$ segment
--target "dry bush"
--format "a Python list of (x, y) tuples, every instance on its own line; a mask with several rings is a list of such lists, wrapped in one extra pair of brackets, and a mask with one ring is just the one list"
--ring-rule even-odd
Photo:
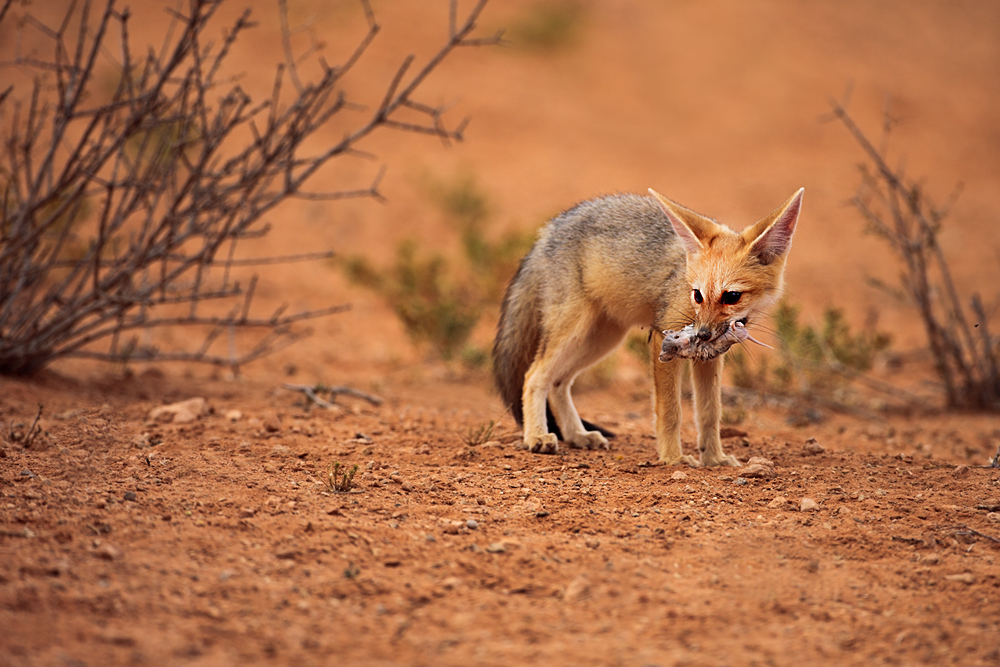
[(883, 121), (883, 135), (878, 148), (862, 131), (847, 112), (845, 103), (831, 101), (832, 116), (843, 124), (864, 152), (867, 162), (861, 165), (862, 181), (852, 203), (867, 221), (869, 231), (887, 242), (904, 267), (899, 290), (880, 285), (892, 293), (901, 293), (917, 309), (926, 334), (938, 377), (943, 385), (948, 407), (1000, 410), (1000, 340), (990, 332), (989, 316), (979, 293), (973, 293), (965, 306), (960, 298), (939, 240), (942, 224), (955, 197), (942, 207), (933, 203), (920, 183), (906, 178), (902, 168), (890, 168), (886, 148), (894, 122), (887, 107)]
[[(341, 85), (380, 30), (368, 0), (359, 0), (369, 27), (345, 62), (329, 66), (313, 45), (303, 54), (294, 54), (285, 4), (279, 0), (285, 63), (277, 65), (271, 97), (255, 101), (227, 68), (233, 45), (253, 26), (248, 9), (217, 42), (206, 32), (223, 0), (188, 0), (169, 16), (172, 23), (160, 51), (133, 50), (129, 34), (131, 11), (107, 0), (99, 8), (89, 0), (71, 4), (60, 26), (47, 26), (28, 13), (17, 15), (14, 0), (0, 0), (0, 30), (14, 23), (48, 44), (42, 55), (17, 53), (6, 65), (34, 77), (30, 92), (7, 87), (0, 97), (0, 374), (31, 374), (58, 358), (83, 357), (126, 363), (130, 360), (194, 360), (237, 367), (295, 341), (308, 332), (292, 325), (345, 309), (341, 305), (288, 315), (283, 307), (266, 316), (251, 315), (256, 275), (246, 285), (236, 280), (237, 268), (328, 257), (331, 253), (240, 259), (237, 246), (270, 233), (262, 218), (288, 199), (330, 201), (353, 197), (379, 197), (380, 170), (367, 189), (311, 193), (305, 186), (318, 170), (339, 157), (364, 155), (357, 144), (375, 132), (390, 129), (427, 134), (446, 141), (461, 140), (465, 121), (453, 127), (445, 124), (442, 109), (418, 102), (415, 95), (427, 78), (456, 48), (498, 41), (470, 37), (487, 0), (479, 0), (462, 22), (452, 1), (448, 40), (420, 69), (409, 55), (387, 83), (380, 105), (365, 109), (348, 98)], [(141, 333), (163, 326), (183, 326), (206, 332), (192, 348), (167, 352), (139, 342)], [(100, 90), (98, 71), (109, 59), (119, 75), (110, 96)], [(349, 130), (331, 146), (316, 136), (336, 119)], [(262, 332), (248, 350), (236, 351), (236, 330)], [(296, 65), (308, 57), (318, 63), (319, 78), (306, 81)], [(329, 146), (317, 153), (306, 146)]]

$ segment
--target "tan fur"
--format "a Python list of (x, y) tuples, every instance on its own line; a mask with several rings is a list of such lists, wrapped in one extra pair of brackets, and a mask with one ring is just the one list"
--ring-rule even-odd
[[(623, 195), (586, 202), (555, 218), (541, 233), (538, 242), (524, 260), (505, 297), (495, 346), (494, 371), (502, 397), (524, 430), (524, 445), (533, 452), (556, 453), (559, 440), (550, 429), (545, 410), (548, 405), (564, 441), (581, 448), (607, 448), (609, 442), (599, 431), (586, 429), (571, 400), (570, 389), (577, 374), (612, 350), (632, 326), (653, 326), (650, 342), (653, 364), (655, 427), (659, 460), (694, 465), (740, 465), (736, 458), (723, 452), (720, 438), (722, 358), (692, 362), (699, 459), (683, 454), (680, 437), (681, 409), (680, 394), (681, 360), (658, 362), (663, 330), (675, 330), (691, 323), (712, 340), (725, 333), (736, 319), (753, 325), (780, 296), (785, 261), (801, 205), (802, 189), (756, 224), (740, 233), (650, 191), (654, 199)], [(721, 303), (726, 293), (741, 292), (737, 303)]]

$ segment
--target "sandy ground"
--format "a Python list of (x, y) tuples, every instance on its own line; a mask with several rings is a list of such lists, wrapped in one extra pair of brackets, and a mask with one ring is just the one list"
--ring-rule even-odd
[[(286, 300), (293, 310), (350, 302), (353, 310), (316, 323), (314, 336), (229, 378), (209, 368), (138, 365), (129, 371), (65, 362), (31, 380), (0, 378), (0, 665), (161, 665), (330, 664), (391, 665), (550, 664), (595, 665), (1000, 664), (1000, 470), (982, 467), (1000, 446), (997, 416), (925, 410), (802, 411), (728, 391), (730, 407), (744, 416), (724, 442), (738, 458), (771, 461), (755, 469), (696, 469), (657, 466), (645, 372), (624, 354), (614, 377), (579, 391), (580, 413), (618, 432), (610, 451), (526, 454), (484, 375), (434, 361), (408, 341), (390, 308), (330, 266), (297, 266), (266, 273), (259, 292), (262, 312)], [(893, 280), (898, 267), (844, 202), (854, 191), (860, 154), (841, 127), (819, 120), (850, 83), (857, 120), (876, 134), (886, 93), (900, 118), (892, 154), (940, 200), (964, 183), (943, 238), (961, 290), (993, 298), (1000, 203), (1000, 6), (980, 2), (664, 3), (583, 1), (574, 39), (554, 50), (478, 49), (461, 52), (428, 82), (425, 100), (454, 105), (447, 118), (473, 117), (465, 143), (449, 147), (424, 137), (385, 133), (364, 146), (380, 157), (337, 165), (317, 185), (365, 186), (384, 162), (387, 203), (301, 204), (279, 209), (266, 251), (297, 252), (325, 247), (387, 261), (403, 237), (450, 252), (459, 246), (454, 227), (432, 201), (425, 184), (472, 177), (489, 199), (492, 232), (531, 228), (580, 199), (612, 191), (658, 191), (736, 227), (752, 222), (804, 185), (807, 201), (788, 269), (789, 293), (810, 322), (833, 304), (859, 325), (874, 312), (909, 362), (901, 369), (879, 368), (880, 378), (934, 396), (912, 312), (865, 285), (867, 275)], [(445, 34), (445, 3), (374, 2), (384, 31), (347, 92), (361, 100), (376, 100), (403, 54), (429, 57)], [(365, 29), (356, 4), (290, 2), (294, 21), (312, 20), (333, 61), (348, 51)], [(274, 7), (259, 2), (260, 42), (237, 45), (248, 87), (268, 88), (279, 55)], [(319, 382), (350, 385), (386, 399), (379, 407), (347, 396), (331, 410), (312, 408), (281, 384)], [(483, 16), (482, 33), (523, 22), (533, 3), (493, 1)], [(182, 425), (151, 418), (151, 409), (194, 397), (206, 398), (206, 413)], [(329, 488), (333, 463), (360, 466), (350, 493)], [(29, 427), (43, 404), (42, 432), (27, 449), (13, 434)], [(136, 20), (135, 39), (155, 40), (159, 23)], [(488, 313), (474, 339), (487, 345), (496, 315)]]

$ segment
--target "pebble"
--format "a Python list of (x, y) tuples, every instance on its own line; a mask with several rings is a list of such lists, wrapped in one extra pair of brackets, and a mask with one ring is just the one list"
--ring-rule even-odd
[(994, 523), (1000, 523), (1000, 512), (989, 512), (986, 516), (987, 520)]
[(672, 473), (671, 478), (673, 480), (684, 480), (689, 476), (684, 472), (679, 470)]
[(600, 541), (594, 538), (590, 538), (585, 541), (585, 546), (592, 549), (597, 549), (600, 545)]
[(803, 447), (803, 453), (807, 455), (817, 455), (825, 452), (825, 448), (819, 444), (816, 438), (810, 436), (806, 441)]
[(504, 544), (498, 542), (496, 543), (492, 543), (486, 547), (486, 551), (490, 553), (501, 553), (506, 552), (506, 548)]
[(814, 511), (818, 509), (818, 503), (813, 499), (807, 497), (803, 497), (800, 503), (800, 511), (805, 512), (810, 511)]
[(788, 501), (786, 497), (782, 496), (777, 496), (768, 503), (768, 507), (772, 509), (778, 509), (783, 508), (787, 505)]
[(962, 464), (955, 467), (952, 474), (955, 478), (963, 478), (968, 476), (970, 469), (968, 465)]
[(188, 423), (195, 420), (207, 411), (207, 400), (198, 396), (187, 400), (164, 406), (155, 407), (149, 412), (148, 417), (149, 421), (176, 423)]
[(232, 422), (236, 422), (240, 420), (243, 416), (241, 411), (236, 409), (231, 409), (225, 413), (225, 419)]
[(402, 481), (401, 488), (405, 491), (410, 492), (414, 491), (416, 487), (412, 482), (408, 481)]
[(282, 426), (279, 416), (275, 413), (269, 413), (264, 418), (262, 423), (266, 432), (275, 433), (280, 431)]
[(96, 556), (102, 559), (111, 561), (121, 557), (121, 552), (110, 544), (105, 543), (98, 547), (95, 552)]
[(124, 493), (123, 497), (125, 501), (129, 501), (134, 502), (137, 500), (137, 496), (135, 492), (131, 491), (128, 491)]
[(466, 522), (466, 527), (472, 530), (478, 529), (479, 525), (477, 521), (473, 519), (468, 519)]
[(975, 583), (975, 576), (971, 573), (962, 573), (958, 574), (948, 575), (944, 577), (947, 581), (951, 581), (963, 583), (970, 585)]
[(777, 476), (773, 462), (767, 459), (760, 457), (751, 457), (747, 463), (747, 465), (741, 472), (743, 477), (748, 478), (752, 478), (769, 479)]

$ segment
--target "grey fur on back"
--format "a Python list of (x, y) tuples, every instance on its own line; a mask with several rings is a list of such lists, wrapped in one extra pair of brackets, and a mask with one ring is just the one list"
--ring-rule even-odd
[[(675, 277), (678, 257), (682, 252), (669, 222), (653, 198), (631, 194), (618, 194), (585, 201), (553, 218), (541, 231), (535, 245), (522, 261), (508, 288), (502, 304), (494, 346), (493, 363), (494, 376), (501, 398), (519, 425), (523, 425), (522, 398), (525, 375), (533, 362), (543, 338), (542, 316), (547, 300), (560, 299), (562, 295), (583, 290), (582, 272), (585, 261), (602, 261), (626, 274), (648, 301), (659, 303), (665, 299), (659, 295)], [(620, 322), (626, 326), (651, 323), (651, 319), (644, 322)]]

